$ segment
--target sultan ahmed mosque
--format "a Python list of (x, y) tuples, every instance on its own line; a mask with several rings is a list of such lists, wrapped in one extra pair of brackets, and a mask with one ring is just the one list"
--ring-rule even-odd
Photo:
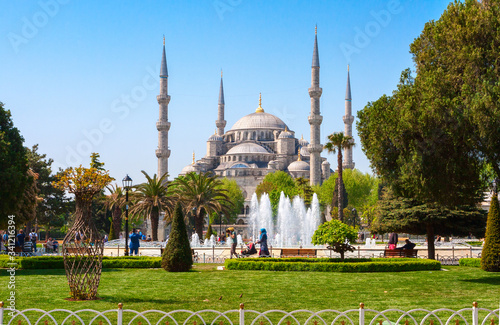
[[(311, 86), (308, 91), (311, 102), (310, 113), (307, 121), (310, 125), (310, 142), (303, 138), (297, 138), (294, 131), (278, 117), (266, 112), (262, 97), (259, 95), (258, 107), (254, 111), (235, 122), (229, 130), (225, 130), (227, 122), (224, 118), (225, 106), (223, 80), (221, 73), (217, 115), (215, 122), (216, 131), (208, 137), (206, 155), (198, 160), (193, 159), (192, 163), (183, 168), (180, 175), (184, 175), (190, 172), (212, 172), (219, 176), (234, 179), (241, 188), (245, 197), (245, 208), (236, 225), (245, 225), (251, 198), (257, 186), (267, 174), (278, 170), (287, 172), (294, 178), (303, 177), (309, 179), (311, 185), (317, 185), (329, 178), (333, 171), (327, 159), (321, 156), (323, 149), (321, 142), (320, 128), (323, 118), (320, 111), (320, 99), (322, 92), (320, 85), (320, 67), (317, 34), (316, 30), (315, 35), (311, 70)], [(156, 153), (158, 160), (158, 175), (168, 172), (168, 158), (170, 154), (168, 147), (168, 133), (170, 126), (168, 119), (168, 104), (170, 100), (168, 93), (168, 76), (164, 44), (160, 76), (160, 94), (157, 98), (160, 108), (160, 117), (157, 123), (159, 141)], [(352, 124), (354, 119), (351, 109), (351, 95), (349, 73), (348, 69), (345, 103), (345, 114), (343, 118), (346, 135), (352, 136)], [(343, 168), (354, 168), (352, 149), (344, 151)]]

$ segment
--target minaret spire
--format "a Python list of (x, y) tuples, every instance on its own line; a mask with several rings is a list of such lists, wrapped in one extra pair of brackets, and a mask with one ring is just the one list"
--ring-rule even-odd
[(224, 132), (224, 128), (226, 124), (226, 120), (224, 120), (225, 111), (224, 113), (225, 107), (224, 93), (223, 86), (223, 77), (222, 68), (221, 70), (221, 77), (219, 94), (218, 107), (218, 118), (216, 121), (217, 133), (219, 136), (223, 136)]
[(159, 105), (159, 118), (156, 124), (158, 132), (158, 147), (156, 150), (156, 155), (158, 159), (158, 177), (162, 176), (166, 173), (168, 173), (168, 159), (170, 155), (170, 151), (168, 145), (168, 132), (170, 128), (170, 122), (168, 122), (168, 105), (170, 101), (170, 97), (168, 94), (168, 74), (165, 49), (165, 36), (163, 39), (163, 49), (160, 74), (160, 94), (156, 97)]
[[(345, 125), (345, 129), (344, 134), (352, 137), (352, 126), (354, 118), (352, 115), (352, 105), (351, 90), (350, 81), (349, 64), (347, 70), (347, 82), (346, 86), (345, 109), (345, 116), (343, 116), (343, 120)], [(352, 148), (344, 149), (344, 154), (343, 169), (354, 169), (354, 166)]]
[(310, 185), (316, 185), (321, 184), (321, 159), (320, 155), (323, 149), (323, 145), (320, 142), (320, 128), (323, 118), (320, 114), (320, 99), (322, 92), (322, 88), (319, 87), (319, 72), (320, 68), (319, 63), (319, 55), (317, 37), (317, 26), (315, 29), (315, 37), (313, 53), (311, 79), (311, 86), (308, 90), (311, 101), (311, 113), (308, 119), (310, 126), (310, 143), (308, 147), (310, 154)]

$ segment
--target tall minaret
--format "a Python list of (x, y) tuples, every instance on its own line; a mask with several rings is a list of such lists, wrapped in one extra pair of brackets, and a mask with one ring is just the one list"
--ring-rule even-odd
[(163, 50), (160, 74), (160, 94), (156, 97), (159, 104), (159, 119), (156, 125), (158, 132), (158, 147), (156, 150), (156, 155), (158, 159), (158, 178), (168, 172), (168, 159), (170, 155), (170, 151), (168, 147), (168, 132), (170, 128), (170, 122), (168, 122), (168, 105), (170, 101), (170, 97), (168, 94), (168, 74), (165, 50), (165, 38), (163, 38)]
[(226, 124), (226, 120), (224, 120), (224, 110), (225, 104), (224, 97), (223, 82), (222, 69), (221, 72), (221, 78), (219, 95), (218, 106), (218, 118), (216, 121), (217, 133), (220, 137), (224, 135), (224, 128)]
[(308, 147), (310, 154), (310, 185), (316, 185), (321, 183), (321, 159), (320, 154), (323, 150), (323, 146), (320, 142), (320, 127), (323, 118), (320, 114), (320, 99), (322, 92), (322, 88), (319, 87), (319, 68), (320, 70), (317, 37), (317, 26), (315, 29), (315, 38), (312, 65), (312, 75), (311, 86), (308, 90), (311, 100), (311, 114), (308, 118), (310, 126), (310, 143)]
[[(345, 129), (344, 134), (352, 137), (352, 125), (354, 118), (352, 115), (351, 89), (350, 85), (349, 66), (348, 64), (347, 73), (348, 71), (347, 78), (346, 94), (345, 101), (345, 116), (343, 116), (343, 120), (345, 125)], [(345, 148), (344, 150), (344, 154), (343, 169), (354, 169), (354, 166), (352, 148)]]

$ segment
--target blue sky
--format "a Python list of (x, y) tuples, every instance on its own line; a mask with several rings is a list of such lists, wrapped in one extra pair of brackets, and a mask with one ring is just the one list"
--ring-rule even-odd
[[(224, 72), (227, 131), (240, 118), (255, 111), (261, 91), (264, 111), (278, 116), (299, 136), (309, 139), (310, 99), (308, 95), (315, 27), (317, 23), (323, 94), (321, 98), (321, 137), (324, 143), (327, 135), (344, 129), (343, 121), (347, 64), (350, 64), (353, 115), (368, 103), (394, 91), (402, 70), (413, 66), (408, 45), (419, 35), (427, 21), (438, 18), (447, 7), (448, 1), (286, 1), (211, 0), (207, 1), (84, 1), (64, 0), (0, 1), (0, 99), (12, 113), (15, 126), (19, 128), (27, 146), (38, 144), (41, 152), (54, 159), (56, 168), (88, 164), (90, 152), (98, 152), (113, 177), (120, 181), (128, 173), (136, 183), (144, 181), (141, 170), (154, 174), (157, 169), (157, 133), (155, 125), (158, 118), (159, 69), (163, 35), (165, 35), (171, 100), (169, 107), (170, 178), (176, 177), (184, 166), (191, 163), (193, 150), (197, 159), (206, 154), (206, 139), (214, 133), (221, 68)], [(369, 162), (364, 155), (354, 127), (356, 168), (371, 173)], [(323, 153), (336, 169), (336, 157)]]

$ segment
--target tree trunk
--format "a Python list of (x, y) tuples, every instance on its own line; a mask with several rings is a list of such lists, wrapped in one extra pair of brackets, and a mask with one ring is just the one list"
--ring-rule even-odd
[(340, 252), (342, 262), (344, 260), (344, 256), (345, 252), (341, 251), (343, 252)]
[(198, 235), (201, 240), (203, 237), (203, 230), (204, 218), (205, 214), (203, 209), (197, 209), (197, 212), (195, 218), (195, 231)]
[(113, 211), (112, 221), (113, 223), (113, 229), (114, 233), (113, 234), (114, 238), (116, 239), (120, 238), (121, 222), (121, 216), (122, 212), (120, 207), (116, 206)]
[(342, 150), (340, 146), (339, 145), (338, 152), (338, 217), (341, 222), (344, 222), (343, 207), (343, 189), (342, 187), (343, 183), (343, 179), (342, 175), (343, 171), (342, 166)]
[(150, 218), (151, 222), (152, 234), (152, 241), (158, 241), (158, 233), (159, 215), (159, 211), (157, 208), (153, 208), (151, 212)]
[(428, 224), (426, 226), (427, 235), (428, 253), (428, 258), (431, 259), (435, 259), (435, 254), (434, 235), (434, 230), (432, 225)]

